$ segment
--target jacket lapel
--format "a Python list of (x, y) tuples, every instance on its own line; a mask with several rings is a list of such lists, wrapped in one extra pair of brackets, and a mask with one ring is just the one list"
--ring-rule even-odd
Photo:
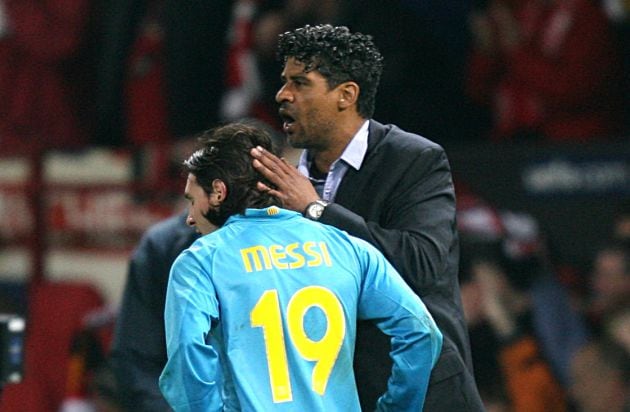
[(356, 209), (356, 206), (365, 200), (364, 188), (370, 183), (369, 180), (373, 174), (375, 168), (378, 167), (378, 162), (371, 161), (378, 152), (378, 146), (385, 136), (386, 130), (385, 126), (374, 120), (370, 120), (368, 132), (368, 147), (365, 159), (362, 164), (360, 173), (353, 168), (349, 168), (342, 180), (339, 187), (334, 201), (352, 210)]

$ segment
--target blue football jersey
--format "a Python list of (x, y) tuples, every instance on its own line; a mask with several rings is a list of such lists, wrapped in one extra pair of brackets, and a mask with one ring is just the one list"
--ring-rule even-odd
[(357, 319), (372, 319), (384, 333), (391, 336), (393, 368), (386, 393), (381, 396), (375, 409), (408, 411), (422, 409), (431, 370), (441, 350), (442, 336), (425, 306), (378, 250), (366, 242), (333, 227), (306, 219), (296, 212), (271, 207), (264, 209), (248, 209), (244, 215), (231, 216), (222, 228), (199, 239), (179, 256), (172, 267), (166, 296), (165, 319), (168, 360), (160, 378), (161, 391), (175, 411), (208, 411), (231, 410), (256, 411), (360, 411), (359, 401), (352, 367)]

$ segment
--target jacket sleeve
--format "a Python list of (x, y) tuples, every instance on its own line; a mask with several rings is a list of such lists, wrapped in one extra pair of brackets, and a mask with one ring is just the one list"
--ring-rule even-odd
[(164, 317), (168, 360), (159, 380), (160, 390), (173, 409), (178, 412), (200, 412), (219, 411), (223, 409), (221, 390), (222, 381), (221, 368), (217, 351), (209, 344), (212, 321), (218, 321), (219, 308), (214, 287), (208, 275), (190, 253), (186, 250), (173, 264), (168, 284)]
[(137, 412), (158, 412), (171, 410), (158, 389), (158, 379), (166, 360), (166, 353), (164, 333), (164, 298), (167, 278), (172, 261), (166, 250), (166, 244), (170, 242), (153, 232), (147, 232), (134, 252), (129, 267), (123, 298), (116, 325), (110, 359), (111, 365), (119, 384), (125, 402)]
[(432, 368), (437, 361), (442, 347), (442, 335), (425, 306), (399, 275), (387, 260), (372, 246), (366, 243), (366, 248), (358, 252), (364, 257), (363, 264), (364, 277), (362, 282), (358, 318), (372, 320), (386, 335), (391, 336), (391, 346), (390, 355), (393, 361), (391, 374), (388, 381), (387, 390), (378, 400), (377, 411), (398, 411), (421, 410), (423, 405)]
[[(448, 289), (448, 283), (454, 280), (443, 274), (455, 266), (457, 254), (453, 249), (457, 247), (455, 220), (455, 194), (448, 160), (442, 148), (436, 145), (431, 145), (420, 151), (416, 150), (415, 158), (407, 162), (407, 169), (402, 172), (395, 188), (390, 188), (380, 216), (380, 221), (366, 221), (363, 217), (336, 203), (330, 204), (325, 210), (320, 221), (337, 227), (376, 246), (394, 266), (416, 292), (422, 296), (437, 290)], [(383, 170), (389, 166), (384, 164)]]

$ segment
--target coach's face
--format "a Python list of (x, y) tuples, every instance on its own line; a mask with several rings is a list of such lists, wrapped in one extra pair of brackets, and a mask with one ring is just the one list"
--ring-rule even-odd
[(325, 150), (331, 145), (331, 139), (335, 136), (336, 128), (335, 124), (339, 111), (338, 105), (341, 97), (338, 88), (330, 89), (324, 76), (316, 70), (305, 72), (305, 65), (294, 58), (288, 58), (281, 75), (283, 84), (276, 95), (276, 101), (280, 104), (279, 113), (283, 121), (283, 130), (286, 134), (289, 142), (293, 147), (320, 150)]
[(210, 222), (205, 216), (211, 208), (217, 207), (224, 196), (219, 192), (215, 191), (209, 194), (198, 184), (196, 176), (189, 174), (187, 180), (185, 191), (185, 196), (189, 203), (189, 213), (186, 221), (188, 225), (195, 228), (198, 233), (205, 235), (210, 233), (217, 229), (217, 226)]

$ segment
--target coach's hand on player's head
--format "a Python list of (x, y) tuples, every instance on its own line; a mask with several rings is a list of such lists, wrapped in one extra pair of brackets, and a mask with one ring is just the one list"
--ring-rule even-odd
[(261, 147), (257, 147), (252, 149), (250, 153), (254, 159), (253, 164), (255, 169), (276, 186), (275, 190), (261, 182), (258, 183), (258, 189), (262, 191), (266, 191), (282, 200), (284, 208), (296, 211), (302, 213), (308, 204), (320, 198), (308, 178), (301, 174), (294, 166), (290, 164), (283, 158), (278, 157)]

